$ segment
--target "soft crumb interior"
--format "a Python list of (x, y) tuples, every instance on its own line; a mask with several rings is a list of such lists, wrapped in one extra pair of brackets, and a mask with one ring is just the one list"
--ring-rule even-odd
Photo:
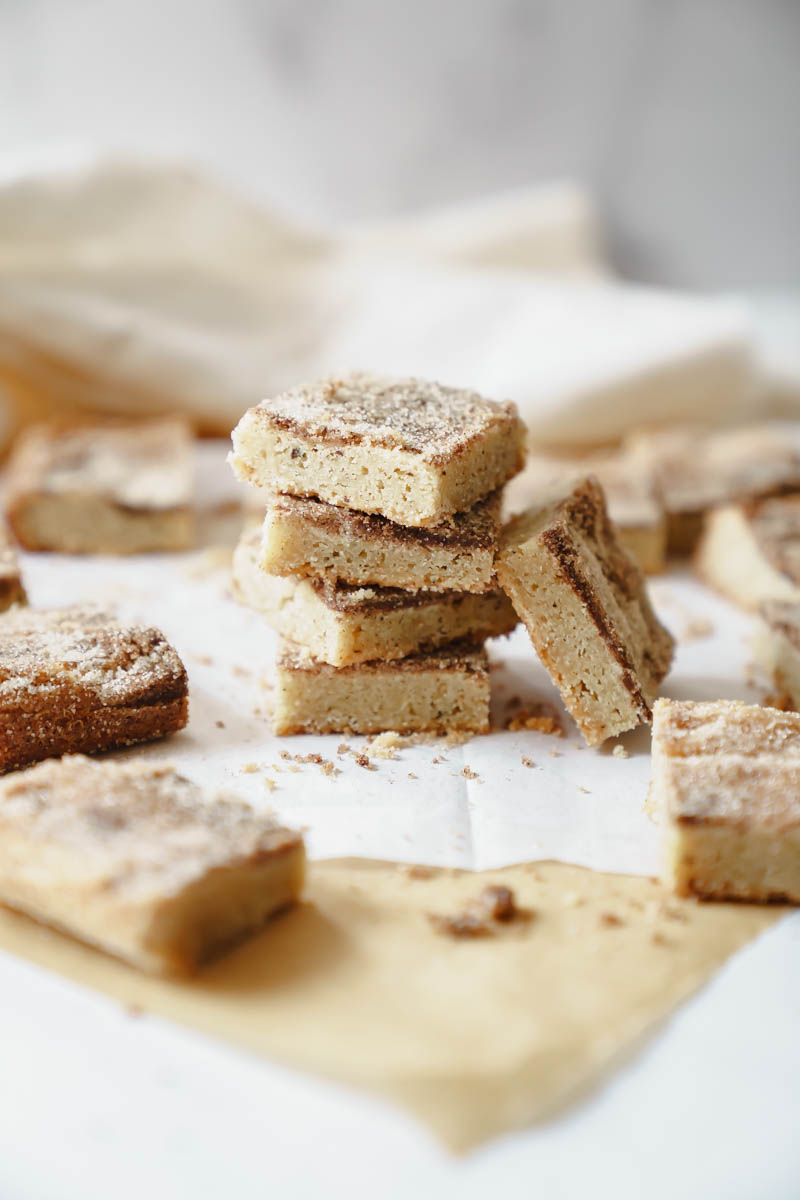
[(664, 882), (680, 895), (695, 895), (708, 898), (760, 901), (781, 900), (800, 902), (800, 829), (789, 831), (760, 830), (746, 827), (727, 827), (711, 824), (676, 824), (669, 828), (665, 836)]
[(90, 495), (50, 495), (42, 494), (17, 501), (12, 517), (15, 531), (21, 543), (31, 549), (47, 549), (69, 553), (94, 553), (127, 554), (188, 549), (193, 542), (194, 524), (192, 512), (188, 508), (162, 511), (139, 511), (121, 508)]
[(364, 733), (464, 730), (482, 732), (489, 728), (489, 678), (482, 672), (435, 669), (408, 674), (376, 670), (348, 673), (339, 677), (279, 667), (273, 718), (276, 733), (317, 732)]
[(494, 551), (490, 548), (471, 548), (418, 544), (408, 539), (391, 540), (362, 536), (358, 533), (321, 528), (297, 515), (270, 508), (264, 524), (260, 564), (263, 569), (276, 574), (338, 579), (351, 584), (445, 591), (454, 590), (482, 592), (492, 587)]

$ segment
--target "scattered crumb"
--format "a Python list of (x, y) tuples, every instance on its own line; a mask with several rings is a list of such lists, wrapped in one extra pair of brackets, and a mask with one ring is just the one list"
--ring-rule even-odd
[(439, 756), (437, 756), (432, 759), (432, 763), (435, 765), (440, 763), (445, 760)]
[(763, 706), (786, 712), (793, 711), (795, 707), (791, 697), (787, 692), (782, 692), (775, 694), (765, 696), (762, 702)]
[(292, 773), (300, 773), (300, 769), (298, 766), (294, 765), (290, 765), (288, 769)]
[(334, 776), (340, 773), (339, 771), (331, 761), (324, 760), (321, 765), (322, 774), (329, 776)]
[(242, 678), (250, 678), (252, 673), (247, 669), (243, 667), (239, 666), (234, 666), (232, 669), (232, 673), (236, 676)]
[(193, 655), (194, 661), (202, 665), (211, 665), (213, 660), (209, 655), (203, 654), (201, 655)]
[(623, 745), (618, 743), (613, 747), (612, 754), (614, 757), (627, 759), (629, 755), (628, 751)]
[(521, 761), (524, 766), (528, 768), (535, 768), (535, 763), (532, 759), (527, 756), (521, 756)]
[(409, 772), (408, 774), (408, 778), (413, 780), (417, 780), (418, 776), (414, 773), (413, 772)]
[(520, 710), (506, 721), (505, 728), (512, 731), (528, 730), (562, 738), (566, 735), (558, 717), (551, 711), (546, 710), (544, 706), (539, 706), (535, 712), (524, 708)]
[(276, 782), (268, 777), (264, 777), (264, 783), (267, 789), (271, 792), (275, 791), (278, 788)]
[(616, 914), (609, 912), (604, 912), (599, 915), (599, 924), (604, 927), (616, 927), (624, 924), (623, 920)]
[(534, 915), (532, 910), (518, 908), (513, 890), (503, 885), (487, 885), (477, 898), (469, 902), (460, 913), (448, 915), (428, 914), (428, 918), (437, 933), (458, 939), (493, 936), (497, 931), (497, 926), (531, 920)]
[(370, 761), (366, 754), (361, 753), (355, 755), (355, 759), (356, 765), (366, 770), (377, 771), (378, 768)]
[(549, 752), (549, 756), (553, 758), (559, 758), (563, 755), (558, 751), (552, 748)]
[(413, 864), (409, 865), (403, 865), (399, 868), (403, 874), (412, 879), (426, 880), (432, 878), (435, 873), (435, 869), (421, 864)]
[(710, 620), (702, 618), (699, 618), (688, 621), (681, 636), (681, 640), (686, 641), (694, 640), (708, 637), (714, 633), (714, 625)]
[(259, 769), (259, 765), (254, 762), (249, 762), (242, 765), (240, 769), (240, 773), (247, 774), (257, 773)]
[(385, 731), (372, 739), (364, 748), (365, 752), (371, 757), (383, 759), (394, 759), (397, 750), (403, 747), (406, 743), (399, 733), (392, 731)]
[(351, 748), (347, 743), (340, 743), (337, 748), (336, 754), (341, 757), (349, 753)]
[(478, 774), (474, 771), (466, 764), (462, 769), (460, 773), (463, 777), (469, 780), (479, 780), (480, 778)]
[(226, 728), (224, 721), (218, 719), (215, 723), (216, 727), (222, 729)]
[(285, 761), (291, 761), (292, 755), (286, 750), (282, 750), (278, 753), (280, 758)]
[(578, 790), (582, 793), (585, 794), (590, 795), (592, 794), (589, 789), (584, 788), (586, 787), (579, 786)]

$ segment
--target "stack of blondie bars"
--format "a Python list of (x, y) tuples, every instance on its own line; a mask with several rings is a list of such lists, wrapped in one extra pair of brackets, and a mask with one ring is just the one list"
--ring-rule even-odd
[(262, 613), (279, 634), (274, 722), (277, 733), (483, 730), (488, 728), (489, 679), (484, 640), (512, 631), (518, 618), (494, 577), (494, 560), (499, 540), (501, 488), (523, 465), (523, 427), (513, 405), (492, 402), (473, 392), (412, 379), (390, 380), (359, 373), (290, 391), (248, 411), (234, 432), (232, 464), (238, 477), (270, 492), (265, 521), (246, 529), (234, 556), (234, 581), (240, 600)]

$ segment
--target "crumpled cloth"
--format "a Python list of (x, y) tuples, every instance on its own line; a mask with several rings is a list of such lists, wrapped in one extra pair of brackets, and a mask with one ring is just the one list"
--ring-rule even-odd
[(751, 415), (757, 396), (746, 314), (735, 304), (631, 287), (605, 276), (596, 218), (588, 197), (570, 184), (533, 188), (454, 209), (338, 232), (306, 230), (250, 202), (213, 177), (195, 169), (148, 162), (89, 161), (64, 169), (0, 177), (0, 383), (11, 402), (17, 424), (66, 409), (133, 414), (181, 412), (202, 432), (227, 433), (249, 405), (294, 383), (353, 367), (427, 376), (515, 400), (539, 441), (584, 444), (615, 440), (634, 424), (684, 419), (725, 420)]

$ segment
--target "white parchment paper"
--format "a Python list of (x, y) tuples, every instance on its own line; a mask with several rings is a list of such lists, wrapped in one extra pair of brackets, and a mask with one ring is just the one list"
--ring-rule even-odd
[[(478, 869), (537, 859), (557, 859), (602, 870), (649, 874), (657, 870), (658, 829), (644, 809), (650, 773), (649, 727), (619, 738), (629, 757), (613, 755), (614, 742), (589, 750), (566, 714), (522, 627), (491, 645), (493, 710), (498, 727), (515, 708), (550, 702), (563, 718), (565, 738), (528, 731), (498, 731), (454, 747), (441, 743), (405, 746), (390, 760), (374, 759), (371, 771), (336, 749), (344, 742), (356, 750), (368, 739), (336, 736), (273, 737), (268, 719), (269, 683), (276, 639), (261, 617), (238, 604), (231, 595), (229, 553), (209, 547), (185, 554), (119, 558), (24, 554), (23, 569), (31, 603), (39, 607), (84, 602), (113, 606), (122, 616), (160, 626), (181, 654), (190, 676), (190, 723), (178, 736), (125, 752), (171, 764), (209, 789), (234, 790), (258, 807), (274, 809), (287, 823), (306, 829), (311, 856), (321, 858), (348, 855)], [(650, 581), (657, 612), (678, 638), (677, 660), (662, 690), (675, 698), (762, 700), (767, 684), (757, 679), (748, 683), (752, 620), (712, 594), (684, 571)], [(224, 459), (227, 445), (207, 442), (200, 450), (199, 485), (204, 501), (215, 505), (237, 494)], [(337, 774), (325, 775), (319, 764), (287, 761), (282, 755), (318, 754), (335, 764)]]

